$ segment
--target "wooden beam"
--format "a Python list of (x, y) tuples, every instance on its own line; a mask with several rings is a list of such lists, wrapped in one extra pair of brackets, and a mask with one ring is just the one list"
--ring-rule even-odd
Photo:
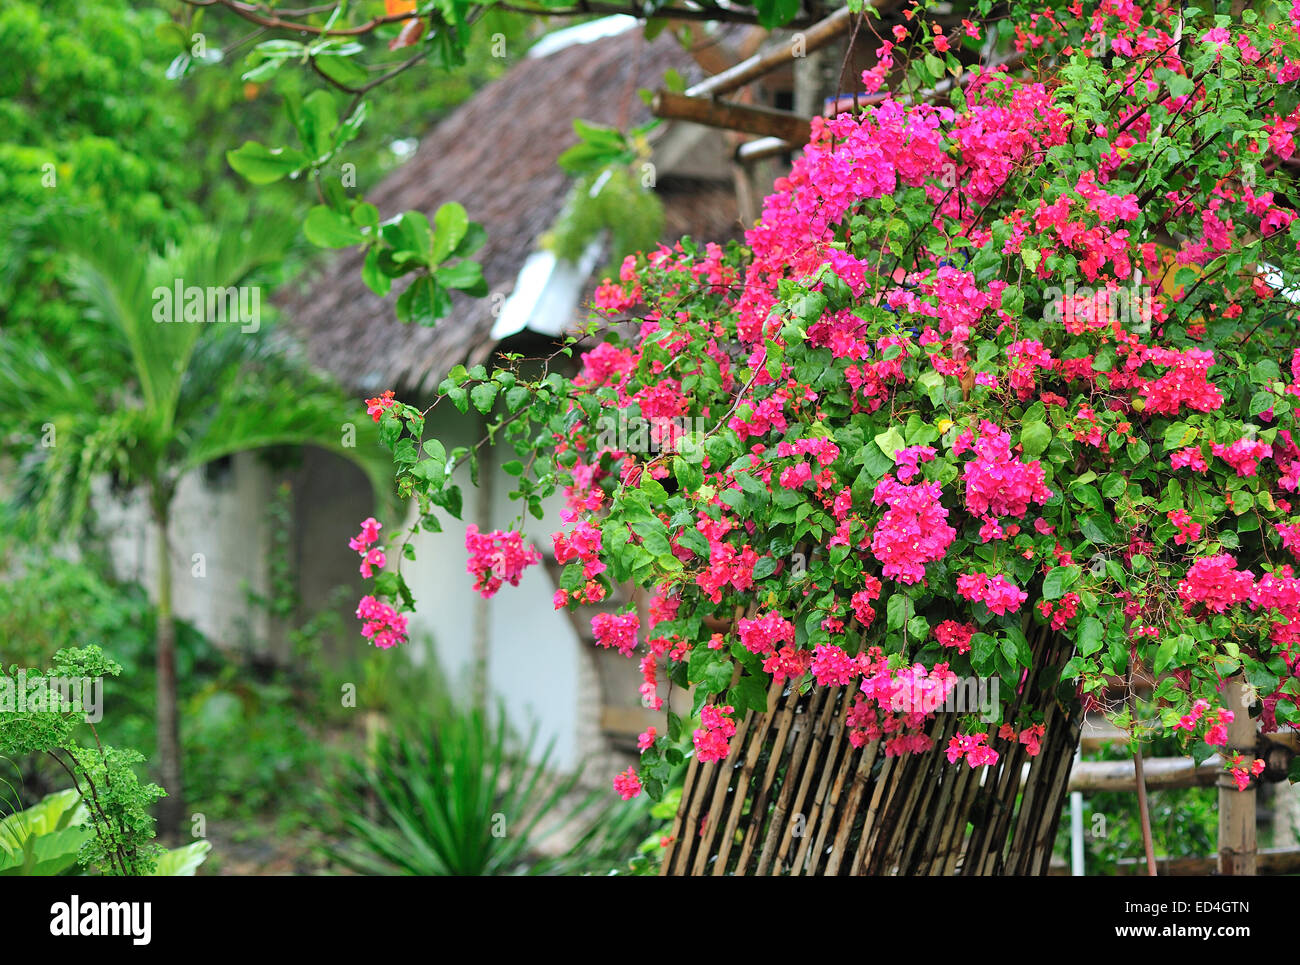
[[(728, 93), (792, 61), (803, 54), (826, 46), (849, 29), (853, 15), (848, 7), (842, 7), (823, 20), (804, 31), (794, 34), (789, 41), (767, 51), (756, 54), (728, 69), (712, 76), (688, 89), (686, 95), (692, 97), (714, 96)], [(882, 6), (882, 0), (876, 0), (871, 6)]]
[(682, 120), (722, 129), (738, 131), (768, 137), (775, 137), (801, 145), (807, 143), (811, 135), (810, 119), (790, 112), (764, 107), (744, 105), (702, 97), (693, 97), (661, 89), (655, 95), (652, 105), (652, 113), (657, 117), (673, 120)]
[[(1189, 758), (1145, 758), (1143, 762), (1147, 788), (1151, 790), (1213, 786), (1222, 770), (1224, 762), (1216, 754), (1198, 767)], [(1069, 790), (1087, 793), (1116, 792), (1133, 792), (1136, 788), (1135, 762), (1131, 759), (1125, 760), (1075, 763), (1070, 775)]]
[[(1260, 849), (1257, 854), (1257, 869), (1259, 874), (1278, 875), (1292, 875), (1300, 873), (1300, 847)], [(1208, 876), (1216, 873), (1217, 857), (1183, 857), (1157, 859), (1158, 872), (1162, 876)], [(1146, 874), (1145, 859), (1126, 858), (1118, 860), (1115, 874), (1121, 876), (1138, 876)], [(1068, 865), (1062, 862), (1053, 864), (1048, 873), (1053, 876), (1067, 876), (1071, 873)]]
[(735, 154), (735, 159), (738, 163), (746, 165), (781, 154), (791, 152), (801, 147), (793, 147), (780, 138), (760, 138), (739, 144)]

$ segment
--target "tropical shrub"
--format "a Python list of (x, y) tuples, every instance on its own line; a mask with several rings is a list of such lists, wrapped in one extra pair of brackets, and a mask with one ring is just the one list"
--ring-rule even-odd
[[(1300, 584), (1289, 561), (1300, 545), (1300, 447), (1293, 436), (1300, 377), (1294, 310), (1300, 229), (1291, 203), (1300, 56), (1300, 8), (1260, 3), (1234, 20), (1208, 11), (1105, 2), (1086, 14), (1078, 7), (1025, 8), (1000, 24), (1012, 67), (975, 64), (985, 34), (972, 22), (960, 36), (926, 25), (899, 25), (862, 78), (869, 106), (813, 123), (812, 138), (741, 247), (683, 242), (629, 260), (595, 295), (601, 318), (561, 353), (583, 351), (580, 372), (525, 378), (513, 357), (495, 370), (454, 368), (435, 402), (492, 416), (488, 438), (514, 446), (515, 498), (540, 519), (542, 498), (563, 492), (566, 527), (552, 538), (563, 572), (556, 608), (599, 601), (625, 580), (652, 592), (647, 625), (633, 612), (594, 618), (597, 642), (642, 660), (646, 701), (660, 707), (657, 667), (696, 692), (694, 750), (702, 762), (724, 757), (737, 713), (764, 708), (770, 681), (861, 689), (846, 721), (855, 744), (881, 739), (888, 755), (929, 750), (926, 721), (970, 676), (1001, 683), (994, 719), (971, 719), (945, 750), (951, 763), (990, 764), (1018, 743), (1037, 754), (1043, 721), (1009, 709), (1028, 674), (1051, 674), (1088, 699), (1143, 669), (1155, 675), (1153, 727), (1199, 756), (1227, 743), (1225, 723), (1250, 711), (1265, 730), (1297, 721)], [(386, 394), (368, 402), (395, 459), (399, 490), (420, 508), (411, 532), (438, 529), (438, 509), (458, 515), (461, 498), (448, 472), (476, 455), (425, 436), (427, 414)], [(354, 542), (375, 583), (357, 611), (366, 637), (381, 648), (402, 643), (411, 596), (398, 566), (385, 569), (378, 522), (369, 519)], [(486, 597), (540, 558), (518, 533), (469, 529), (469, 568)], [(666, 733), (645, 735), (641, 768), (615, 779), (621, 794), (661, 793), (683, 723), (670, 713)], [(1064, 667), (1034, 666), (1032, 640), (1062, 634), (1075, 651)], [(1242, 788), (1263, 766), (1251, 754), (1227, 761)], [(1224, 706), (1227, 680), (1245, 681), (1246, 705)], [(1135, 726), (1129, 707), (1107, 708), (1123, 728)], [(943, 104), (921, 96), (943, 82)]]
[[(534, 731), (518, 746), (510, 738), (503, 706), (493, 721), (481, 709), (445, 706), (409, 726), (389, 728), (377, 734), (368, 755), (351, 759), (332, 796), (341, 811), (341, 821), (352, 837), (329, 852), (343, 866), (364, 873), (440, 876), (531, 875), (571, 873), (612, 867), (641, 834), (644, 815), (613, 815), (597, 806), (598, 796), (579, 791), (580, 772), (561, 778), (553, 775), (552, 743), (539, 749)], [(565, 842), (556, 854), (546, 854), (543, 845), (553, 835)]]
[[(49, 757), (69, 775), (82, 806), (74, 807), (71, 798), (54, 798), (34, 816), (15, 817), (8, 825), (10, 849), (22, 848), (22, 868), (31, 860), (53, 866), (76, 837), (68, 828), (88, 819), (91, 831), (80, 841), (75, 860), (82, 865), (121, 875), (153, 874), (162, 849), (152, 842), (155, 831), (150, 809), (166, 792), (156, 784), (141, 784), (134, 769), (145, 760), (140, 753), (101, 743), (96, 734), (93, 748), (78, 738), (83, 723), (94, 731), (96, 692), (85, 685), (121, 674), (121, 667), (103, 654), (98, 645), (56, 652), (50, 671), (0, 665), (0, 756), (6, 757), (40, 753)], [(52, 841), (33, 841), (29, 851), (19, 833), (30, 818), (38, 821), (44, 834), (58, 834)]]
[[(79, 861), (81, 850), (93, 835), (90, 813), (77, 791), (69, 789), (48, 795), (35, 805), (12, 813), (0, 820), (0, 875), (48, 876), (72, 873)], [(192, 876), (211, 850), (210, 842), (200, 840), (159, 854), (152, 870), (147, 873), (153, 876)]]

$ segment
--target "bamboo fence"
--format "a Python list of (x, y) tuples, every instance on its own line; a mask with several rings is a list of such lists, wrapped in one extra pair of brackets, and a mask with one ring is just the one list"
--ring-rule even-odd
[(786, 684), (770, 687), (766, 713), (749, 712), (737, 725), (727, 759), (705, 765), (692, 758), (661, 872), (665, 875), (966, 875), (1046, 874), (1083, 716), (1077, 703), (1044, 686), (1068, 657), (1069, 645), (1041, 629), (1031, 640), (1035, 668), (1050, 668), (1030, 675), (1016, 696), (1009, 719), (1026, 705), (1043, 711), (1046, 730), (1038, 756), (1030, 758), (1024, 745), (997, 738), (997, 725), (988, 727), (988, 743), (1000, 752), (998, 764), (976, 768), (946, 762), (945, 749), (963, 716), (945, 711), (935, 716), (930, 734), (935, 746), (925, 753), (888, 757), (878, 740), (857, 748), (849, 741), (845, 718), (854, 698), (853, 687), (815, 688), (801, 695)]

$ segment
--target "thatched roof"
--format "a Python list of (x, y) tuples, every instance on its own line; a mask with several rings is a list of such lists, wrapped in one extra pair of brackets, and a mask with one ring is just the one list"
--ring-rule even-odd
[[(673, 67), (690, 83), (702, 76), (692, 57), (667, 32), (649, 43), (637, 29), (590, 43), (574, 45), (542, 57), (524, 59), (501, 78), (483, 89), (423, 138), (414, 156), (366, 196), (386, 216), (413, 208), (431, 215), (440, 203), (457, 199), (487, 230), (489, 241), (478, 255), (492, 297), (478, 300), (453, 293), (454, 311), (431, 328), (398, 323), (393, 306), (399, 286), (386, 300), (374, 296), (361, 282), (361, 251), (345, 251), (281, 303), (286, 319), (305, 339), (309, 356), (354, 390), (377, 391), (392, 387), (414, 392), (436, 386), (451, 366), (485, 352), (496, 309), (513, 288), (522, 264), (557, 218), (571, 181), (555, 162), (558, 155), (577, 140), (571, 125), (575, 117), (603, 124), (632, 126), (650, 117), (636, 90), (660, 86), (666, 71)], [(731, 181), (678, 176), (660, 170), (658, 187), (666, 206), (665, 236), (721, 240), (741, 234)]]

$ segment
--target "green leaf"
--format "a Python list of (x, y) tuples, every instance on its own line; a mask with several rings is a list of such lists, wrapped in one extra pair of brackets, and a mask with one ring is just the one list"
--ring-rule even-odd
[(1026, 457), (1031, 459), (1036, 457), (1046, 450), (1052, 440), (1053, 435), (1049, 426), (1043, 422), (1031, 422), (1025, 424), (1021, 431), (1020, 440)]
[(1082, 621), (1079, 627), (1077, 645), (1080, 653), (1084, 656), (1089, 656), (1099, 650), (1103, 644), (1105, 632), (1103, 624), (1097, 618), (1089, 616)]
[(366, 202), (358, 202), (352, 210), (351, 216), (354, 223), (360, 227), (374, 227), (378, 225), (379, 217), (378, 209), (373, 204)]
[(1102, 510), (1103, 504), (1101, 496), (1093, 486), (1076, 484), (1071, 488), (1071, 493), (1074, 499), (1081, 504), (1097, 511)]
[(894, 630), (901, 629), (914, 614), (914, 607), (913, 602), (905, 593), (897, 592), (889, 597), (887, 604), (887, 629)]
[(441, 267), (436, 270), (435, 276), (440, 284), (449, 289), (461, 290), (477, 297), (484, 297), (487, 293), (487, 285), (482, 272), (482, 267), (478, 262), (463, 260), (451, 267)]
[(314, 56), (312, 60), (316, 68), (329, 79), (346, 88), (355, 90), (366, 84), (370, 78), (365, 69), (349, 56), (342, 56), (332, 51), (322, 51)]
[(488, 239), (486, 231), (479, 222), (470, 222), (463, 237), (451, 254), (455, 257), (463, 258), (472, 255), (482, 247)]
[(897, 451), (905, 447), (906, 443), (897, 427), (892, 427), (886, 431), (875, 436), (874, 441), (883, 454), (893, 461)]
[(491, 411), (500, 388), (496, 383), (487, 382), (475, 386), (471, 391), (470, 395), (473, 405), (481, 414), (486, 415)]
[(305, 220), (303, 230), (307, 240), (318, 247), (335, 249), (348, 247), (361, 243), (365, 240), (365, 236), (352, 220), (324, 205), (317, 205), (310, 210)]
[(768, 684), (765, 676), (752, 674), (744, 674), (728, 692), (727, 702), (735, 707), (738, 713), (750, 710), (761, 713), (767, 710), (767, 694)]
[(207, 840), (198, 840), (188, 845), (170, 850), (161, 855), (153, 872), (152, 876), (193, 876), (198, 868), (206, 859), (212, 847)]
[(711, 650), (706, 646), (701, 645), (692, 650), (688, 665), (688, 676), (691, 682), (700, 685), (702, 691), (708, 694), (720, 693), (730, 685), (733, 669), (732, 661), (720, 651)]
[(1249, 408), (1249, 415), (1253, 417), (1273, 407), (1275, 403), (1275, 397), (1270, 391), (1258, 391), (1251, 398)]
[(1044, 599), (1053, 600), (1061, 598), (1080, 578), (1082, 570), (1077, 564), (1068, 566), (1058, 566), (1049, 571), (1044, 580), (1043, 589)]
[(426, 275), (421, 275), (399, 296), (395, 308), (398, 319), (404, 322), (413, 322), (423, 325), (432, 325), (437, 319), (445, 316), (450, 310), (450, 300), (445, 290), (438, 286), (434, 279)]
[(380, 253), (378, 248), (371, 247), (367, 252), (362, 269), (362, 279), (369, 289), (381, 298), (387, 296), (392, 286), (392, 279), (380, 269), (379, 264)]
[(427, 218), (420, 211), (407, 211), (394, 221), (384, 226), (382, 230), (384, 239), (395, 248), (394, 257), (401, 261), (402, 256), (428, 263), (432, 260), (430, 256), (433, 249), (432, 232)]
[(433, 244), (430, 261), (435, 264), (441, 263), (455, 250), (467, 233), (469, 222), (465, 209), (460, 203), (453, 201), (445, 203), (439, 207), (434, 216), (434, 227)]
[(254, 141), (246, 141), (240, 148), (226, 152), (226, 158), (232, 169), (254, 185), (263, 185), (272, 183), (307, 166), (310, 161), (302, 152), (287, 148), (268, 149), (265, 145)]
[(768, 29), (779, 27), (789, 22), (798, 14), (800, 7), (800, 0), (757, 0), (754, 6), (756, 11), (759, 25)]
[(307, 96), (302, 103), (299, 132), (304, 144), (318, 158), (329, 153), (333, 145), (333, 135), (338, 123), (338, 117), (333, 95), (326, 89), (317, 89)]
[(1156, 654), (1153, 670), (1157, 677), (1169, 667), (1176, 657), (1178, 649), (1178, 638), (1171, 635), (1162, 640)]

